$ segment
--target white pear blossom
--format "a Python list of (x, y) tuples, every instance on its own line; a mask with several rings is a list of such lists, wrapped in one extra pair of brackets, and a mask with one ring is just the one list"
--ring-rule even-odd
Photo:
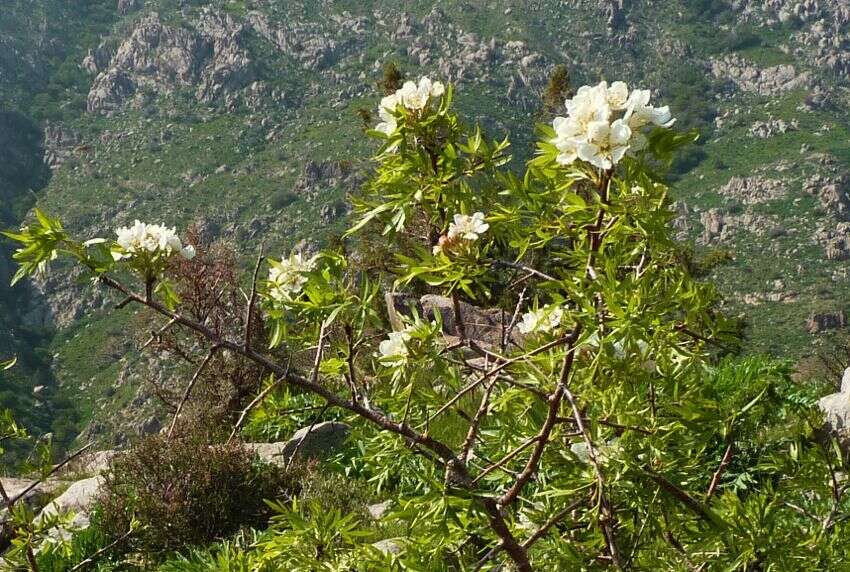
[(619, 81), (609, 85), (604, 81), (594, 86), (582, 86), (573, 98), (566, 101), (567, 117), (555, 117), (553, 124), (556, 135), (552, 142), (558, 150), (557, 162), (566, 165), (582, 159), (600, 169), (611, 169), (628, 153), (633, 153), (645, 148), (647, 140), (641, 130), (648, 125), (670, 127), (674, 121), (671, 117), (669, 107), (656, 108), (649, 105), (650, 90), (633, 90), (630, 94), (627, 84)]
[(397, 362), (406, 358), (409, 353), (407, 343), (411, 338), (410, 333), (406, 330), (396, 331), (390, 333), (387, 338), (380, 343), (378, 348), (381, 360), (389, 362)]
[(526, 312), (518, 326), (519, 331), (524, 334), (541, 333), (547, 333), (553, 331), (562, 323), (564, 312), (562, 307), (554, 305), (550, 305)]
[(429, 78), (423, 76), (418, 83), (407, 81), (394, 93), (383, 98), (378, 107), (378, 113), (380, 120), (375, 129), (387, 135), (394, 133), (398, 126), (396, 114), (399, 105), (410, 111), (420, 111), (424, 109), (433, 101), (445, 94), (445, 87), (440, 81), (433, 81)]
[(378, 108), (378, 112), (381, 122), (377, 125), (375, 129), (389, 136), (397, 130), (397, 120), (394, 114), (399, 102), (398, 93), (383, 97)]
[(132, 226), (118, 228), (116, 231), (117, 237), (116, 241), (121, 250), (113, 253), (113, 257), (117, 260), (128, 258), (141, 253), (170, 255), (178, 253), (185, 258), (191, 260), (195, 255), (195, 249), (190, 244), (184, 247), (174, 228), (169, 228), (162, 225), (144, 223), (136, 220)]
[(489, 224), (485, 222), (485, 215), (481, 212), (477, 212), (472, 215), (460, 214), (455, 214), (452, 222), (449, 227), (447, 235), (450, 241), (461, 239), (471, 241), (475, 241), (485, 232), (489, 229)]
[(408, 110), (417, 111), (425, 108), (431, 100), (435, 99), (443, 95), (445, 91), (444, 85), (440, 82), (434, 82), (426, 77), (421, 77), (418, 84), (411, 81), (405, 82), (400, 90), (397, 91), (400, 101)]
[(269, 280), (270, 284), (269, 293), (275, 299), (281, 301), (290, 299), (292, 295), (300, 292), (309, 279), (304, 274), (312, 270), (314, 264), (314, 260), (306, 260), (301, 253), (296, 253), (278, 262), (273, 262), (269, 271)]

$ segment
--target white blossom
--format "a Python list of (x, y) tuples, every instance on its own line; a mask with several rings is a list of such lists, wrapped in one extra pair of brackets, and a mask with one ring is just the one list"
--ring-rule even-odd
[(442, 83), (423, 76), (418, 83), (408, 81), (394, 93), (383, 98), (378, 107), (378, 113), (380, 120), (375, 129), (389, 136), (395, 132), (398, 126), (396, 115), (399, 105), (410, 111), (420, 111), (424, 109), (433, 101), (445, 94), (445, 88)]
[(290, 299), (292, 295), (300, 292), (309, 279), (304, 274), (313, 269), (314, 261), (305, 259), (301, 253), (296, 253), (278, 262), (272, 262), (269, 272), (269, 280), (270, 284), (269, 293), (275, 299), (281, 301)]
[(162, 225), (144, 223), (136, 220), (132, 226), (118, 228), (116, 232), (117, 238), (116, 242), (122, 251), (113, 253), (115, 259), (129, 258), (140, 253), (171, 255), (177, 253), (190, 261), (195, 255), (195, 249), (190, 244), (184, 247), (174, 228), (169, 228)]
[(538, 309), (527, 312), (523, 315), (522, 320), (518, 326), (519, 331), (524, 334), (529, 334), (541, 332), (546, 333), (553, 331), (560, 325), (564, 314), (563, 308), (555, 305), (550, 305)]
[(447, 235), (449, 240), (456, 240), (459, 238), (464, 240), (473, 241), (477, 240), (481, 235), (489, 229), (489, 224), (484, 221), (484, 214), (481, 212), (477, 212), (472, 215), (460, 214), (455, 214), (452, 222), (449, 227)]
[(628, 153), (633, 153), (645, 148), (647, 139), (641, 130), (648, 125), (670, 127), (674, 121), (671, 117), (669, 107), (656, 108), (649, 105), (650, 90), (635, 90), (630, 93), (627, 84), (617, 81), (610, 86), (604, 81), (594, 86), (582, 86), (573, 98), (566, 101), (567, 117), (555, 117), (553, 124), (556, 135), (552, 142), (558, 150), (557, 162), (566, 165), (581, 159), (601, 169), (610, 169)]
[(411, 81), (405, 82), (401, 89), (396, 92), (399, 97), (401, 103), (407, 110), (417, 111), (425, 108), (431, 100), (442, 96), (445, 91), (444, 85), (440, 82), (432, 82), (428, 77), (421, 77), (418, 84)]
[(405, 359), (409, 352), (407, 344), (411, 337), (407, 330), (391, 332), (386, 339), (379, 344), (379, 352), (382, 360), (390, 362), (396, 362)]
[(394, 114), (399, 102), (398, 93), (383, 97), (378, 108), (378, 112), (381, 122), (377, 125), (375, 129), (389, 136), (397, 130), (397, 121)]

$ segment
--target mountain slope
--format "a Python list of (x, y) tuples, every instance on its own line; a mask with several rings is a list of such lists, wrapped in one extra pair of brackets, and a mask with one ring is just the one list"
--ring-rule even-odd
[[(361, 109), (374, 110), (380, 95), (376, 87), (383, 65), (391, 61), (412, 76), (428, 74), (456, 84), (461, 108), (492, 135), (511, 134), (517, 169), (533, 150), (533, 122), (548, 118), (540, 103), (547, 78), (556, 64), (567, 64), (573, 85), (620, 78), (654, 90), (670, 105), (682, 128), (699, 128), (702, 144), (675, 163), (679, 238), (692, 244), (699, 258), (729, 259), (709, 272), (727, 296), (727, 310), (746, 318), (749, 349), (798, 357), (819, 340), (808, 331), (824, 332), (844, 321), (850, 222), (847, 107), (849, 13), (841, 1), (611, 0), (448, 2), (218, 0), (124, 0), (91, 2), (90, 14), (79, 16), (54, 0), (18, 1), (0, 17), (0, 41), (26, 57), (0, 60), (0, 101), (43, 130), (44, 156), (53, 174), (38, 193), (39, 206), (62, 217), (78, 236), (103, 236), (138, 217), (183, 227), (193, 222), (208, 237), (230, 241), (249, 259), (262, 238), (272, 253), (281, 254), (299, 242), (317, 244), (344, 227), (344, 196), (362, 180), (373, 145), (362, 136)], [(112, 312), (112, 303), (59, 268), (15, 306), (14, 318), (43, 333), (59, 328), (46, 344), (55, 397), (75, 399), (82, 422), (95, 418), (90, 433), (120, 440), (147, 426), (153, 401), (140, 382), (149, 365), (125, 334), (136, 318), (128, 310)], [(8, 185), (20, 197), (30, 182)], [(117, 409), (126, 408), (119, 428), (112, 421)]]

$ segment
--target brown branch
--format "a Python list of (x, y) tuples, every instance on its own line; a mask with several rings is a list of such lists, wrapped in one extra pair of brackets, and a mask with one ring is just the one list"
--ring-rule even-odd
[(260, 244), (260, 249), (255, 266), (252, 278), (251, 294), (248, 303), (244, 335), (244, 344), (246, 348), (250, 346), (252, 330), (252, 324), (254, 320), (254, 316), (257, 293), (257, 281), (260, 268), (264, 259), (264, 242)]
[(195, 385), (203, 371), (209, 363), (220, 346), (217, 344), (212, 347), (207, 355), (195, 372), (185, 390), (172, 419), (167, 436), (169, 439), (172, 438), (176, 425), (183, 408), (188, 400)]
[(497, 379), (494, 379), (487, 387), (482, 398), (478, 409), (471, 422), (467, 435), (463, 444), (459, 458), (465, 463), (467, 463), (472, 452), (472, 448), (478, 432), (482, 419), (486, 414), (489, 407), (490, 399), (491, 395), (496, 383)]
[(733, 443), (730, 442), (725, 451), (718, 467), (713, 475), (708, 489), (706, 495), (706, 502), (714, 495), (719, 484), (720, 480), (726, 469), (731, 462), (733, 454)]
[(536, 473), (537, 468), (557, 419), (559, 410), (566, 386), (566, 381), (571, 374), (576, 349), (575, 342), (580, 334), (581, 328), (580, 324), (576, 324), (568, 337), (570, 341), (561, 370), (559, 383), (549, 399), (549, 406), (546, 419), (538, 434), (534, 449), (523, 470), (517, 478), (516, 482), (498, 499), (498, 505), (504, 507), (514, 502), (524, 487)]

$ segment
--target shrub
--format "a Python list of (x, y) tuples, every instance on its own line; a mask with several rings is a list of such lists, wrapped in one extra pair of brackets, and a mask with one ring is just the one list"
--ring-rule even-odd
[(103, 529), (112, 537), (118, 538), (125, 533), (135, 518), (141, 528), (133, 537), (132, 543), (135, 548), (154, 553), (205, 543), (230, 535), (243, 526), (260, 527), (266, 524), (269, 514), (265, 500), (289, 495), (296, 485), (298, 471), (287, 471), (259, 463), (241, 445), (211, 445), (196, 436), (170, 440), (160, 436), (153, 436), (141, 441), (126, 454), (116, 458), (105, 477), (104, 491), (100, 500)]

